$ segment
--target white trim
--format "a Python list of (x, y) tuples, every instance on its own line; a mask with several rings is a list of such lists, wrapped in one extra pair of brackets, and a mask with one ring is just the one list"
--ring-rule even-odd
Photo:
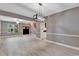
[[(63, 46), (69, 48), (76, 50), (78, 50), (79, 52), (79, 48), (74, 46), (69, 45), (57, 42), (48, 40), (45, 39), (45, 41), (58, 45)], [(53, 33), (46, 33), (52, 35), (57, 35), (66, 36), (75, 37), (79, 37), (79, 35), (75, 35), (65, 34)], [(39, 40), (41, 39), (39, 38), (38, 38)], [(37, 33), (39, 33), (38, 31)]]
[(58, 45), (69, 48), (76, 50), (78, 50), (79, 52), (79, 48), (77, 47), (76, 47), (69, 45), (61, 43), (48, 40), (45, 40), (45, 41)]
[[(46, 33), (49, 35), (57, 35), (66, 36), (75, 37), (79, 37), (79, 35), (76, 35), (66, 34), (54, 33)], [(39, 34), (41, 33), (39, 32), (35, 32)]]
[(74, 35), (66, 34), (54, 33), (46, 33), (49, 35), (57, 35), (66, 36), (75, 37), (79, 37), (79, 35)]

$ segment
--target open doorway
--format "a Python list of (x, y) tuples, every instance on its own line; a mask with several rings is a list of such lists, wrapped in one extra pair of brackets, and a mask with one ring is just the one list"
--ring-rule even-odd
[(29, 27), (27, 26), (23, 28), (23, 35), (29, 34)]

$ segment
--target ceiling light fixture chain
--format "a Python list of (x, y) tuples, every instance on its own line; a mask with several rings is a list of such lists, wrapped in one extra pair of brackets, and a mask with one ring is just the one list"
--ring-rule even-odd
[(42, 3), (39, 3), (39, 16), (42, 16)]

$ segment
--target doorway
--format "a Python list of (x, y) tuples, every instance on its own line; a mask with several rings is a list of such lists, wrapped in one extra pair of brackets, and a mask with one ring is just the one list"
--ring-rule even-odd
[(23, 30), (23, 35), (29, 34), (29, 27), (24, 27)]

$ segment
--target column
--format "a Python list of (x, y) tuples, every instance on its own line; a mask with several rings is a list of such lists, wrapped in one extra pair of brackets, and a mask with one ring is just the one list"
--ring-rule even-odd
[(45, 22), (41, 22), (40, 25), (40, 38), (42, 39), (46, 39), (47, 35), (47, 31), (46, 33), (47, 30), (46, 29)]

